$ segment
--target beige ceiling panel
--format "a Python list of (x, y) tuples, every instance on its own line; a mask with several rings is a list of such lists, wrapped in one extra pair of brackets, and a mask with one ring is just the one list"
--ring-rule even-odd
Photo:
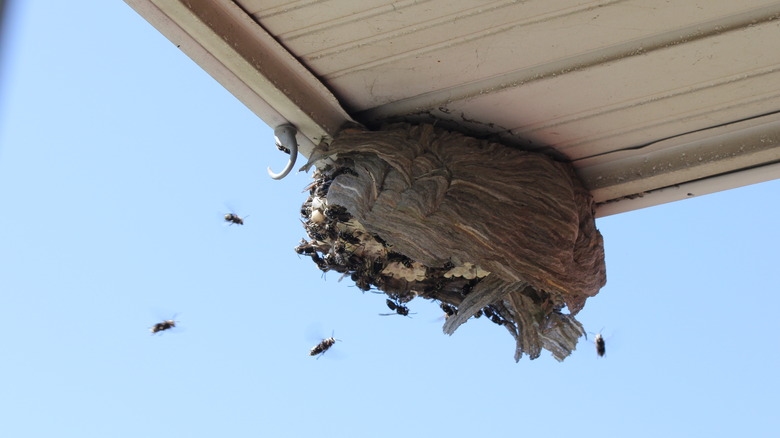
[(703, 135), (699, 132), (681, 136), (654, 144), (647, 148), (622, 154), (614, 159), (601, 157), (585, 160), (579, 173), (598, 203), (652, 191), (658, 189), (728, 174), (780, 162), (780, 115), (774, 114), (763, 118), (716, 128)]
[[(437, 92), (443, 97), (463, 98), (500, 88), (515, 86), (542, 76), (565, 73), (571, 69), (582, 68), (633, 55), (668, 45), (691, 41), (713, 33), (723, 32), (731, 28), (744, 26), (771, 13), (780, 13), (780, 5), (744, 12), (736, 19), (722, 16), (726, 12), (737, 8), (734, 2), (709, 2), (714, 5), (699, 13), (694, 13), (696, 2), (684, 2), (691, 10), (672, 12), (664, 9), (662, 1), (619, 2), (609, 8), (565, 10), (543, 20), (533, 17), (502, 27), (481, 23), (485, 30), (478, 34), (449, 34), (450, 38), (442, 44), (428, 45), (426, 37), (410, 36), (408, 41), (393, 39), (386, 41), (388, 47), (378, 43), (360, 46), (347, 52), (305, 62), (343, 96), (353, 110), (363, 110), (427, 93)], [(657, 7), (638, 7), (635, 3)]]
[[(639, 144), (679, 132), (681, 122), (690, 130), (718, 124), (779, 109), (777, 96), (780, 92), (780, 50), (773, 50), (774, 41), (780, 41), (780, 23), (773, 22), (747, 29), (736, 36), (724, 35), (626, 59), (585, 70), (533, 82), (491, 95), (485, 95), (446, 105), (451, 114), (464, 115), (466, 119), (491, 121), (499, 129), (507, 129), (521, 137), (540, 140), (573, 158), (602, 153), (622, 145)], [(644, 137), (621, 138), (618, 134), (635, 132), (643, 128), (650, 128)], [(520, 114), (503, 110), (518, 106), (516, 102), (524, 102)]]
[(317, 0), (242, 0), (235, 2), (238, 4), (246, 11), (251, 14), (260, 10), (266, 10), (269, 15), (274, 13), (270, 11), (280, 11), (310, 5), (317, 2)]
[(434, 1), (407, 3), (402, 6), (398, 5), (388, 13), (384, 9), (350, 24), (350, 32), (344, 32), (343, 27), (329, 26), (306, 27), (280, 36), (288, 46), (310, 63), (321, 59), (325, 74), (402, 55), (418, 48), (434, 49), (443, 45), (448, 46), (460, 43), (467, 39), (476, 39), (504, 31), (509, 27), (536, 22), (554, 15), (566, 14), (578, 10), (587, 9), (610, 1), (584, 2), (572, 9), (572, 0), (538, 0), (521, 3), (510, 0), (491, 2), (478, 2), (466, 0), (443, 3)]
[(263, 1), (238, 1), (240, 5), (269, 31), (283, 39), (283, 35), (303, 29), (336, 28), (344, 29), (350, 27), (357, 21), (380, 14), (384, 14), (394, 10), (393, 2), (403, 5), (419, 2), (421, 0), (410, 0), (399, 2), (394, 2), (386, 0), (329, 0), (327, 1), (307, 1), (293, 2), (275, 6), (267, 7)]
[[(490, 8), (496, 7), (494, 3), (465, 0), (453, 0), (444, 8), (437, 8), (433, 1), (418, 1), (390, 2), (376, 2), (376, 7), (364, 8), (362, 2), (350, 2), (353, 9), (347, 10), (338, 17), (301, 27), (301, 22), (288, 17), (296, 11), (267, 17), (262, 11), (254, 15), (259, 22), (273, 30), (281, 40), (304, 58), (315, 57), (314, 52), (336, 52), (380, 41), (423, 30), (442, 20), (447, 21), (456, 20), (461, 16), (470, 14), (470, 10), (481, 8), (486, 5)], [(514, 2), (508, 0), (504, 0), (496, 3), (503, 5)], [(436, 36), (440, 40), (446, 40), (447, 36)]]

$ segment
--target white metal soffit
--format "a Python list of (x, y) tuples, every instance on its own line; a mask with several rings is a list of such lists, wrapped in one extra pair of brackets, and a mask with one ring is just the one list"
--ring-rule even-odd
[(288, 121), (298, 127), (302, 154), (309, 155), (315, 143), (336, 133), (344, 122), (355, 120), (373, 128), (389, 121), (431, 122), (526, 149), (545, 152), (572, 163), (598, 203), (599, 217), (773, 179), (780, 178), (780, 0), (611, 0), (593, 1), (559, 0), (494, 1), (462, 0), (235, 0), (126, 0), (133, 8), (273, 128)]

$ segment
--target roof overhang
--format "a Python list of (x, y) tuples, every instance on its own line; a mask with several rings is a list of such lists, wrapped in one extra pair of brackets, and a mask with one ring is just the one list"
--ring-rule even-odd
[(301, 153), (309, 156), (314, 144), (335, 134), (345, 122), (354, 120), (372, 127), (386, 121), (432, 122), (523, 148), (551, 153), (572, 163), (596, 200), (599, 217), (764, 181), (780, 177), (780, 13), (780, 1), (744, 1), (718, 0), (671, 3), (659, 0), (547, 1), (495, 1), (476, 7), (473, 2), (451, 2), (444, 0), (370, 1), (126, 0), (131, 6), (271, 127), (291, 123), (297, 127)]
[(294, 124), (298, 130), (297, 139), (300, 145), (300, 152), (308, 157), (316, 142), (333, 134), (347, 121), (352, 120), (324, 85), (237, 5), (230, 1), (213, 1), (127, 0), (127, 3), (243, 103), (269, 126), (274, 127), (288, 123)]

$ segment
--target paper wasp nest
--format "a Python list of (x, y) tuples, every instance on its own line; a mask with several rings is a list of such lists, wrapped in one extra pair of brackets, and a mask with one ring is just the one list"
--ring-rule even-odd
[(593, 199), (568, 164), (557, 162), (542, 154), (526, 152), (425, 125), (398, 124), (379, 131), (343, 129), (330, 144), (317, 146), (307, 167), (317, 164), (309, 196), (301, 211), (310, 240), (302, 242), (295, 251), (311, 256), (320, 269), (337, 271), (351, 277), (363, 291), (373, 287), (384, 292), (397, 303), (405, 303), (416, 297), (443, 302), (449, 311), (443, 330), (449, 335), (470, 318), (481, 315), (506, 328), (516, 340), (515, 361), (525, 353), (535, 359), (544, 347), (559, 361), (570, 355), (585, 330), (574, 317), (583, 307), (587, 298), (596, 295), (606, 281), (602, 235), (595, 228)]

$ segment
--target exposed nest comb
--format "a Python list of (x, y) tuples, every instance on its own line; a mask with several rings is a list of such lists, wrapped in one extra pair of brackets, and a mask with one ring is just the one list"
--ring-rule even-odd
[(595, 227), (593, 200), (569, 165), (536, 153), (526, 152), (425, 125), (413, 126), (399, 123), (378, 131), (345, 128), (331, 143), (318, 145), (305, 169), (317, 164), (309, 195), (301, 211), (310, 241), (303, 240), (295, 251), (310, 256), (322, 271), (332, 270), (350, 276), (361, 290), (377, 289), (386, 293), (395, 303), (403, 304), (417, 297), (440, 301), (448, 316), (443, 329), (449, 335), (470, 318), (484, 315), (495, 323), (504, 326), (516, 340), (515, 361), (525, 353), (535, 359), (544, 347), (560, 362), (572, 352), (585, 330), (573, 316), (582, 309), (587, 298), (596, 295), (606, 281), (602, 236)]

